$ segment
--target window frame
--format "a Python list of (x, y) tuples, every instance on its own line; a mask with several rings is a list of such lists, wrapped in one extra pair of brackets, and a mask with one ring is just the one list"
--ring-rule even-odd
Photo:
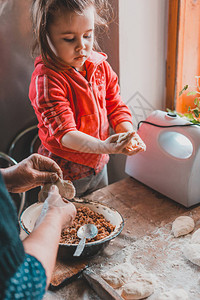
[(168, 34), (167, 51), (166, 72), (166, 103), (165, 108), (168, 109), (166, 108), (173, 110), (175, 109), (176, 87), (177, 73), (177, 63), (178, 41), (179, 19), (180, 0), (169, 0), (168, 13)]
[(189, 85), (189, 91), (194, 90), (196, 83), (196, 76), (200, 75), (200, 0), (169, 0), (168, 9), (168, 38), (167, 51), (166, 74), (166, 108), (177, 110), (177, 112), (183, 113), (187, 112), (189, 107), (194, 107), (194, 100), (195, 96), (188, 96), (186, 92), (179, 96), (179, 93), (185, 85)]

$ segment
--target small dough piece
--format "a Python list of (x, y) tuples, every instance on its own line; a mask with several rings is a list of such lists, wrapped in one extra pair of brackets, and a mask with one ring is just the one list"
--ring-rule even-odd
[(103, 272), (101, 275), (104, 280), (114, 288), (118, 288), (122, 286), (125, 283), (129, 281), (130, 281), (131, 277), (136, 270), (132, 265), (125, 263), (116, 266), (112, 268), (107, 272)]
[(184, 249), (183, 254), (184, 252), (185, 257), (192, 262), (192, 263), (197, 265), (200, 266), (200, 244), (188, 244)]
[(191, 238), (191, 243), (194, 244), (200, 244), (200, 228), (194, 232)]
[(56, 183), (57, 187), (58, 185), (60, 195), (64, 198), (69, 199), (73, 199), (75, 196), (76, 192), (75, 188), (73, 184), (70, 180), (63, 180), (59, 179)]
[[(76, 191), (74, 186), (72, 182), (68, 180), (64, 180), (58, 179), (56, 183), (53, 183), (58, 187), (61, 197), (68, 199), (73, 199), (75, 196)], [(44, 202), (48, 195), (49, 190), (52, 185), (50, 182), (49, 184), (45, 184), (42, 188), (38, 195), (39, 202)]]
[(171, 290), (163, 293), (159, 295), (156, 299), (157, 300), (189, 300), (188, 294), (187, 294), (185, 290), (181, 289), (173, 289), (175, 290)]
[(189, 233), (192, 231), (193, 231), (194, 227), (195, 226), (194, 221), (191, 217), (187, 216), (181, 216), (177, 218), (176, 218), (172, 225), (172, 231), (175, 237), (177, 237), (188, 234)]
[(151, 295), (154, 291), (154, 286), (152, 281), (149, 276), (138, 273), (135, 273), (131, 280), (131, 281), (124, 285), (122, 291), (121, 295), (124, 299), (128, 300), (137, 299), (143, 299)]
[(114, 288), (118, 288), (122, 286), (124, 283), (124, 282), (119, 274), (116, 273), (111, 271), (110, 271), (106, 272), (107, 273), (101, 275), (104, 280), (111, 286)]

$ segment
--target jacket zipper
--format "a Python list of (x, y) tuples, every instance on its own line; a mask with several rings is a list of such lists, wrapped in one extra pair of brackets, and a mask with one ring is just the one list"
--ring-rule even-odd
[[(100, 114), (97, 103), (94, 93), (93, 89), (92, 84), (91, 82), (88, 82), (88, 84), (92, 94), (93, 100), (95, 103), (97, 111), (98, 121), (99, 126), (98, 130), (99, 134), (99, 138), (101, 138), (101, 128), (100, 124), (101, 126)], [(101, 155), (99, 155), (98, 162), (96, 166), (98, 166), (101, 158)], [(95, 168), (94, 170), (94, 175), (96, 175)]]
[[(93, 99), (97, 110), (98, 122), (99, 126), (98, 131), (99, 135), (99, 139), (101, 136), (101, 125), (100, 127), (101, 123), (100, 115), (99, 111), (96, 98), (95, 97), (92, 85), (91, 81), (90, 83), (86, 78), (84, 78), (87, 82), (91, 92), (92, 96)], [(74, 66), (73, 69), (78, 73), (79, 73)]]
[(88, 84), (92, 94), (92, 97), (94, 101), (97, 111), (98, 121), (99, 126), (98, 130), (99, 134), (99, 139), (101, 136), (101, 126), (100, 126), (101, 124), (100, 115), (96, 99), (94, 93), (93, 88), (91, 82), (88, 82)]

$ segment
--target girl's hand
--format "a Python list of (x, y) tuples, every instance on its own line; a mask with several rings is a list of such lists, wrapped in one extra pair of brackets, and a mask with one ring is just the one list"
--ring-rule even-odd
[(129, 144), (133, 136), (133, 132), (128, 132), (128, 134), (126, 134), (126, 138), (124, 138), (124, 133), (119, 133), (112, 135), (109, 137), (104, 141), (102, 141), (103, 145), (103, 147), (104, 153), (113, 154), (117, 154), (124, 153), (125, 149)]
[(146, 146), (136, 132), (126, 132), (125, 133), (121, 133), (115, 134), (111, 136), (104, 141), (103, 142), (103, 146), (105, 150), (105, 153), (114, 154), (122, 154), (131, 155), (135, 154), (140, 151), (144, 151), (146, 150)]
[(146, 146), (145, 144), (137, 133), (134, 133), (134, 134), (132, 138), (129, 143), (125, 149), (124, 155), (125, 154), (130, 156), (135, 154), (137, 154), (135, 153), (146, 151)]

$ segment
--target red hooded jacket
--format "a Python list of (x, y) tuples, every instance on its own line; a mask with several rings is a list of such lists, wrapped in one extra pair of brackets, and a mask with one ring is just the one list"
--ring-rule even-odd
[(107, 56), (105, 54), (92, 51), (91, 55), (85, 63), (87, 72), (87, 80), (77, 71), (72, 67), (63, 71), (58, 72), (44, 65), (41, 57), (36, 58), (35, 63), (35, 69), (32, 76), (29, 92), (29, 97), (33, 106), (38, 119), (39, 136), (44, 147), (53, 153), (67, 160), (94, 168), (103, 160), (107, 163), (109, 158), (108, 154), (98, 154), (84, 153), (64, 147), (61, 143), (61, 139), (63, 135), (70, 131), (81, 131), (98, 139), (105, 140), (109, 135), (109, 123), (114, 130), (116, 125), (122, 122), (127, 121), (132, 123), (131, 113), (125, 104), (121, 100), (117, 76), (106, 60)]

